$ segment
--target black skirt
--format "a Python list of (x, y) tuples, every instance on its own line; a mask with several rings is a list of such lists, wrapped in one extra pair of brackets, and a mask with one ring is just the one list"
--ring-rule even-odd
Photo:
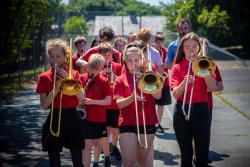
[[(53, 136), (50, 131), (50, 123), (51, 111), (49, 114), (46, 121), (43, 126), (42, 133), (42, 146), (43, 151), (51, 151), (58, 152), (62, 151), (62, 147), (65, 147), (74, 150), (84, 149), (84, 139), (83, 124), (82, 120), (79, 115), (79, 114), (76, 110), (76, 108), (68, 108), (66, 109), (62, 109), (61, 114), (60, 136), (58, 137)], [(59, 109), (54, 109), (53, 114), (53, 119), (52, 126), (53, 132), (57, 132), (58, 128)]]

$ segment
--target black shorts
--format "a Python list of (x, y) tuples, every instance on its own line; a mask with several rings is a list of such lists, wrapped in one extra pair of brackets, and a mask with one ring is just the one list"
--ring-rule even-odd
[(120, 111), (118, 110), (106, 109), (106, 123), (107, 127), (119, 128), (118, 127), (118, 122)]
[[(135, 126), (120, 126), (119, 129), (120, 133), (133, 133), (137, 134), (137, 127)], [(147, 134), (155, 134), (156, 132), (156, 126), (154, 125), (148, 125), (147, 124), (146, 129)], [(139, 128), (140, 134), (144, 134), (144, 130), (143, 126), (139, 126)]]
[(165, 85), (164, 84), (162, 91), (162, 95), (160, 99), (159, 100), (155, 100), (155, 103), (158, 105), (164, 106), (162, 105), (168, 105), (172, 103), (170, 91), (170, 87)]
[(107, 137), (108, 136), (107, 131), (106, 123), (94, 122), (89, 121), (85, 120), (83, 120), (84, 124), (85, 135), (85, 139), (99, 139), (103, 137)]
[[(69, 108), (67, 109), (62, 109), (61, 114), (60, 136), (58, 137), (53, 136), (50, 131), (50, 119), (51, 111), (49, 114), (46, 121), (43, 125), (42, 134), (42, 141), (43, 151), (49, 151), (58, 152), (62, 151), (63, 146), (70, 149), (76, 150), (80, 150), (84, 149), (85, 144), (84, 139), (84, 134), (82, 120), (79, 115), (75, 108)], [(53, 120), (52, 125), (53, 132), (56, 132), (58, 129), (58, 117), (59, 109), (54, 109), (53, 114)]]

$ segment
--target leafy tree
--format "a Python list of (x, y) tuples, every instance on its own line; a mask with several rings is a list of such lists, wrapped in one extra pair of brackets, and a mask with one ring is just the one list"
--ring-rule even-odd
[[(52, 20), (51, 17), (47, 17), (49, 12), (57, 8), (59, 1), (57, 0), (12, 0), (1, 4), (1, 9), (0, 13), (2, 17), (1, 16), (0, 33), (0, 48), (3, 54), (0, 54), (1, 64), (0, 69), (1, 73), (10, 73), (18, 70), (20, 72), (23, 68), (32, 66), (33, 63), (32, 58), (32, 46), (38, 47), (41, 43), (41, 39), (43, 38), (43, 30), (48, 28), (49, 24)], [(39, 53), (37, 51), (36, 60), (39, 60)]]
[(74, 16), (69, 18), (68, 18), (64, 25), (64, 30), (66, 33), (79, 34), (79, 33), (82, 34), (87, 34), (88, 30), (86, 22), (84, 18), (76, 16)]

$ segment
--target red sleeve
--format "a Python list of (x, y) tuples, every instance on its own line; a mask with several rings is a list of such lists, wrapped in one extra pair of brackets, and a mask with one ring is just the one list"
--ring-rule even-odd
[(118, 78), (116, 78), (113, 86), (113, 99), (117, 99), (119, 97), (124, 97), (124, 92), (121, 80), (118, 76)]
[(122, 66), (120, 64), (116, 63), (115, 72), (117, 76), (120, 76), (122, 71)]
[(155, 64), (152, 64), (152, 70), (153, 72), (157, 72), (158, 71), (157, 68)]
[(43, 93), (49, 94), (50, 93), (48, 89), (47, 90), (48, 86), (47, 85), (49, 84), (45, 76), (40, 75), (37, 83), (36, 93), (40, 93), (38, 94)]
[(96, 48), (92, 48), (87, 51), (82, 57), (81, 55), (81, 59), (87, 61), (88, 62), (89, 57), (93, 54), (97, 53), (98, 51), (98, 47), (94, 47)]
[(108, 80), (109, 79), (105, 79), (104, 91), (104, 95), (107, 96), (111, 96), (111, 89), (110, 84)]
[(180, 72), (180, 70), (178, 65), (179, 64), (175, 65), (172, 67), (170, 81), (170, 87), (172, 91), (173, 89), (173, 88), (177, 87), (181, 82), (182, 81), (180, 75), (181, 77)]
[(73, 72), (73, 78), (77, 80), (80, 80), (80, 75), (78, 71), (76, 70), (71, 71)]
[(121, 56), (120, 52), (114, 49), (113, 50), (115, 57), (116, 55), (117, 62), (115, 63), (121, 63)]
[(215, 77), (217, 82), (221, 82), (222, 80), (222, 79), (218, 66), (216, 66), (215, 75), (217, 76)]

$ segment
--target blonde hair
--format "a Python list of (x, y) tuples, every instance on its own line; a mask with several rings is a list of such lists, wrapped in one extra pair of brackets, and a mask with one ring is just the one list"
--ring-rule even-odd
[(93, 70), (94, 69), (99, 70), (104, 63), (105, 61), (103, 56), (99, 54), (92, 54), (89, 59), (88, 62), (89, 68)]
[(112, 52), (112, 48), (111, 44), (110, 44), (107, 42), (103, 43), (102, 42), (99, 46), (98, 52), (100, 53), (98, 54), (103, 54), (108, 52)]
[(137, 52), (140, 58), (142, 59), (143, 55), (142, 50), (138, 47), (136, 43), (129, 43), (131, 44), (126, 45), (124, 52), (124, 61), (125, 61), (128, 55), (129, 54), (133, 52)]
[(63, 53), (65, 57), (67, 55), (68, 45), (67, 47), (67, 42), (65, 40), (59, 39), (50, 39), (52, 40), (48, 40), (46, 43), (46, 53), (49, 57), (50, 53), (50, 51), (55, 48), (57, 47), (62, 48), (60, 49), (64, 52)]

